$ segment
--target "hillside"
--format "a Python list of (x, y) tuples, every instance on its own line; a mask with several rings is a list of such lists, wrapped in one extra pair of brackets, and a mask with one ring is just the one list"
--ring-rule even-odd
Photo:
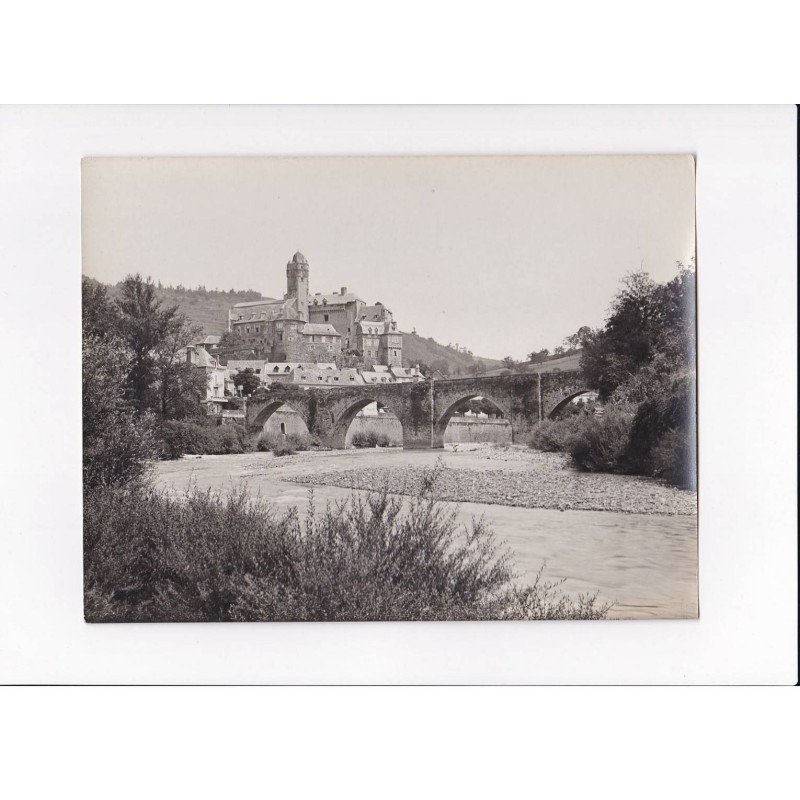
[[(158, 285), (157, 294), (165, 305), (176, 305), (189, 321), (202, 329), (203, 335), (222, 334), (227, 328), (227, 316), (229, 308), (236, 303), (261, 299), (260, 293), (251, 290), (235, 291), (208, 290), (204, 287), (189, 289), (181, 286), (175, 287)], [(426, 365), (448, 375), (466, 375), (474, 370), (475, 361), (482, 362), (487, 371), (503, 367), (500, 361), (472, 355), (438, 343), (430, 338), (425, 338), (413, 333), (403, 333), (404, 355), (403, 362), (404, 366)], [(109, 297), (119, 298), (119, 285), (108, 285)]]
[(425, 338), (413, 333), (403, 333), (403, 366), (412, 366), (416, 364), (427, 365), (445, 374), (454, 375), (467, 374), (471, 372), (476, 361), (481, 362), (487, 370), (500, 369), (503, 365), (501, 361), (468, 354), (443, 345), (430, 338)]
[[(203, 287), (188, 289), (182, 287), (158, 286), (157, 294), (165, 306), (177, 305), (181, 313), (185, 315), (190, 322), (202, 328), (203, 335), (215, 334), (220, 335), (227, 330), (227, 316), (229, 308), (236, 303), (261, 299), (261, 293), (252, 290), (234, 291), (207, 290)], [(119, 285), (108, 286), (109, 295), (116, 299), (119, 295)]]

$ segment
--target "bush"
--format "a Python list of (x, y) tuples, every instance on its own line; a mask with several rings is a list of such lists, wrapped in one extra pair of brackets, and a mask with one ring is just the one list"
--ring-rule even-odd
[(639, 405), (632, 425), (628, 444), (623, 455), (626, 470), (633, 473), (661, 477), (673, 484), (686, 487), (696, 485), (695, 420), (695, 388), (693, 375), (682, 375), (675, 378), (659, 393)]
[(294, 454), (295, 452), (308, 450), (313, 444), (311, 437), (305, 434), (292, 434), (286, 435), (278, 433), (261, 433), (258, 438), (256, 444), (257, 449), (262, 452), (270, 451), (278, 456)]
[(573, 461), (578, 468), (589, 471), (614, 472), (625, 471), (624, 454), (631, 433), (632, 415), (627, 411), (607, 405), (602, 416), (587, 417), (571, 441), (569, 451)]
[(677, 487), (693, 490), (697, 488), (696, 449), (696, 442), (693, 436), (688, 433), (686, 429), (671, 429), (662, 437), (653, 449), (651, 458), (652, 474)]
[(390, 440), (388, 435), (383, 432), (371, 430), (359, 431), (352, 436), (351, 443), (353, 447), (359, 448), (390, 447)]
[(498, 548), (493, 535), (482, 521), (474, 522), (469, 530), (459, 529), (454, 511), (435, 501), (435, 475), (424, 483), (420, 495), (410, 500), (389, 496), (387, 491), (355, 496), (318, 514), (311, 496), (303, 521), (295, 509), (278, 517), (269, 505), (238, 490), (224, 498), (212, 492), (191, 491), (181, 498), (147, 488), (95, 490), (85, 496), (84, 533), (85, 617), (90, 621), (368, 620), (604, 618), (610, 606), (591, 596), (573, 600), (561, 592), (560, 583), (545, 583), (539, 575), (532, 586), (515, 586), (508, 551)]
[(589, 418), (584, 415), (570, 415), (569, 417), (553, 420), (546, 419), (536, 425), (528, 443), (531, 448), (547, 452), (569, 452), (575, 439), (583, 427), (588, 424)]
[(210, 454), (214, 455), (243, 453), (248, 449), (245, 430), (237, 425), (218, 425), (204, 421), (166, 420), (160, 425), (161, 457), (165, 459), (180, 458), (183, 454), (197, 455)]

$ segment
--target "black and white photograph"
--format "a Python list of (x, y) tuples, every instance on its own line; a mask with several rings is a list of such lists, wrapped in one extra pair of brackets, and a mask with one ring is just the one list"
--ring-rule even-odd
[(692, 620), (698, 618), (696, 278), (703, 268), (695, 253), (695, 160), (692, 154), (648, 155), (393, 157), (84, 157), (81, 168), (84, 618), (88, 623), (189, 622), (616, 620)]

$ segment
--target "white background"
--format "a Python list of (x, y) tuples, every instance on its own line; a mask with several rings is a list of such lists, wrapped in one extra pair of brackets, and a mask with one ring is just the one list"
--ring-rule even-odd
[[(0, 223), (4, 276), (2, 342), (18, 342), (5, 364), (26, 394), (24, 403), (8, 390), (2, 395), (6, 458), (2, 460), (4, 495), (0, 566), (0, 682), (50, 683), (795, 683), (796, 673), (795, 296), (796, 227), (795, 116), (794, 107), (331, 107), (231, 108), (8, 108), (0, 111)], [(80, 468), (80, 158), (87, 155), (657, 153), (696, 154), (699, 300), (700, 506), (700, 620), (579, 623), (496, 623), (87, 625), (82, 622)]]
[[(243, 797), (500, 797), (515, 796), (636, 798), (797, 796), (797, 691), (741, 688), (537, 688), (454, 689), (38, 689), (0, 690), (0, 788), (10, 797)], [(246, 0), (225, 7), (207, 0), (141, 0), (135, 3), (29, 1), (4, 7), (0, 59), (0, 91), (11, 102), (600, 103), (794, 102), (800, 66), (794, 15), (785, 0), (735, 4), (706, 0), (574, 2), (427, 0), (377, 5), (371, 0), (295, 0), (291, 3)], [(746, 288), (709, 346), (721, 354), (755, 336), (751, 350), (774, 354), (781, 371), (757, 392), (778, 400), (774, 422), (764, 423), (764, 411), (738, 383), (715, 418), (739, 442), (735, 460), (748, 470), (759, 447), (775, 448), (771, 472), (745, 495), (730, 493), (729, 503), (752, 502), (772, 509), (772, 528), (756, 525), (751, 548), (771, 547), (776, 522), (782, 531), (795, 523), (794, 487), (786, 491), (794, 466), (795, 324), (792, 258), (775, 265), (787, 277), (776, 285), (759, 281), (762, 259), (746, 261), (763, 241), (763, 215), (757, 228), (729, 226), (728, 235), (751, 238), (749, 249), (717, 247), (731, 276)], [(0, 493), (0, 563), (11, 555), (10, 542), (32, 530), (9, 500), (41, 508), (48, 498), (29, 486), (30, 475), (47, 482), (46, 462), (18, 461), (6, 468)], [(8, 308), (52, 290), (49, 276), (65, 264), (59, 251), (42, 272), (0, 284), (4, 363), (30, 371)], [(756, 597), (773, 592), (777, 552), (738, 575), (739, 547), (727, 558), (729, 595)], [(43, 193), (22, 206), (2, 193), (12, 187), (0, 171), (0, 191), (2, 235), (51, 200), (46, 175), (38, 180)], [(32, 431), (28, 441), (59, 443), (60, 430), (15, 417)], [(742, 206), (752, 185), (736, 183), (740, 161), (727, 159), (732, 194)], [(782, 328), (779, 342), (760, 335), (758, 324), (775, 310)], [(703, 455), (704, 463), (724, 475), (728, 448)], [(16, 644), (0, 616), (0, 664)], [(44, 659), (68, 658), (73, 650), (37, 646)], [(1, 269), (11, 264), (11, 237), (0, 239)], [(778, 186), (794, 180), (795, 166), (787, 153)], [(777, 233), (789, 254), (796, 229), (793, 223)], [(761, 638), (791, 649), (776, 625)], [(748, 150), (751, 170), (772, 140)], [(792, 214), (794, 192), (772, 204)], [(717, 220), (725, 226), (725, 200), (717, 191)], [(737, 637), (736, 623), (711, 638)], [(2, 410), (19, 405), (3, 390)], [(0, 157), (5, 147), (5, 117), (0, 122)], [(24, 335), (39, 345), (43, 337), (28, 327)], [(40, 600), (26, 592), (25, 603), (37, 610)], [(675, 132), (675, 139), (694, 136), (692, 128)], [(74, 245), (67, 269), (78, 269)], [(752, 314), (735, 316), (749, 300)], [(706, 151), (714, 134), (705, 130)]]

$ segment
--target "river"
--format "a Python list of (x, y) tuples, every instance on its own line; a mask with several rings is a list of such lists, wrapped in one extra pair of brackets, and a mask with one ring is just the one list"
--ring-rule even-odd
[[(459, 518), (465, 523), (483, 515), (497, 535), (512, 549), (516, 569), (522, 581), (529, 581), (546, 562), (546, 579), (566, 578), (563, 589), (571, 594), (598, 592), (600, 598), (615, 603), (608, 617), (622, 619), (695, 618), (698, 611), (697, 584), (697, 539), (696, 516), (687, 515), (632, 514), (609, 511), (557, 510), (467, 502), (458, 504)], [(193, 484), (202, 489), (210, 488), (224, 490), (244, 484), (250, 493), (271, 501), (280, 509), (306, 504), (310, 487), (285, 478), (299, 479), (315, 467), (315, 458), (324, 459), (326, 470), (333, 464), (381, 464), (401, 453), (364, 452), (312, 453), (276, 460), (270, 453), (218, 456), (189, 457), (176, 461), (161, 462), (154, 467), (157, 484), (180, 491)], [(345, 499), (352, 490), (333, 486), (313, 486), (317, 503)], [(402, 458), (427, 458), (429, 454), (407, 453)]]

